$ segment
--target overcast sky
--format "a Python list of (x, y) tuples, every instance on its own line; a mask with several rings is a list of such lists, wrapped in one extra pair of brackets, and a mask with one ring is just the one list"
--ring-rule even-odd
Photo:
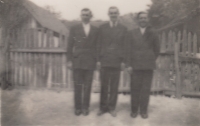
[(72, 20), (81, 18), (80, 17), (80, 11), (81, 9), (86, 7), (91, 9), (93, 13), (94, 17), (93, 19), (97, 19), (106, 20), (108, 19), (108, 14), (107, 16), (108, 8), (111, 6), (116, 6), (120, 9), (120, 13), (121, 15), (126, 14), (132, 12), (134, 12), (132, 13), (145, 10), (148, 8), (147, 5), (151, 4), (151, 0), (29, 0), (31, 1), (42, 7), (46, 6), (47, 5), (51, 6), (57, 11), (61, 12), (61, 14), (63, 19)]

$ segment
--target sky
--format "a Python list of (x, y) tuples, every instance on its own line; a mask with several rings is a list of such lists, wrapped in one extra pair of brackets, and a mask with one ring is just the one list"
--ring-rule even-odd
[(86, 8), (90, 8), (93, 13), (93, 20), (99, 20), (97, 19), (104, 20), (108, 20), (108, 14), (107, 16), (108, 10), (108, 8), (111, 6), (116, 6), (118, 7), (120, 11), (120, 15), (123, 15), (129, 13), (133, 13), (141, 11), (145, 11), (148, 8), (147, 5), (151, 4), (151, 0), (30, 0), (39, 6), (44, 7), (48, 5), (48, 6), (52, 6), (55, 10), (61, 13), (62, 19), (71, 20), (75, 20), (80, 19), (80, 13), (81, 9)]

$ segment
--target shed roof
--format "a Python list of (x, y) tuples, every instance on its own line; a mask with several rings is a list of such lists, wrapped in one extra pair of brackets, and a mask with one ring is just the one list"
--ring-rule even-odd
[(24, 3), (25, 8), (29, 11), (34, 18), (34, 19), (38, 21), (40, 25), (44, 27), (49, 29), (58, 33), (62, 33), (64, 35), (68, 33), (68, 30), (62, 22), (54, 16), (54, 15), (43, 8), (38, 6), (32, 2), (28, 0), (25, 0)]

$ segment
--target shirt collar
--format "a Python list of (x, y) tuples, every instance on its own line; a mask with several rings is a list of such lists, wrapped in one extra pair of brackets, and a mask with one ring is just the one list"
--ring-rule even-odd
[(143, 35), (145, 33), (146, 29), (146, 27), (142, 28), (143, 27), (139, 27), (140, 31), (142, 34)]
[[(111, 21), (109, 23), (111, 28), (112, 26), (113, 28), (113, 22)], [(116, 27), (118, 25), (118, 21), (116, 21), (115, 24)]]
[(83, 27), (90, 27), (90, 23), (84, 24), (86, 23), (82, 23)]
[(146, 27), (142, 28), (143, 27), (138, 27), (142, 30), (146, 30)]

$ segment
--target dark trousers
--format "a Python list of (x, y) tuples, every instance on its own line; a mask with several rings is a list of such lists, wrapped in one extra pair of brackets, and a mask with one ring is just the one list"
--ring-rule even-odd
[(153, 74), (153, 70), (133, 70), (131, 77), (131, 108), (133, 113), (137, 113), (139, 108), (140, 108), (140, 113), (145, 114), (147, 113), (148, 106), (150, 93), (151, 86)]
[(116, 105), (117, 101), (118, 93), (119, 80), (120, 76), (120, 69), (118, 68), (107, 67), (103, 67), (101, 70), (100, 74), (101, 80), (101, 87), (100, 104), (100, 110), (104, 111), (115, 110)]
[(93, 70), (76, 69), (73, 71), (74, 87), (74, 97), (75, 105), (75, 109), (79, 110), (84, 109), (88, 109), (89, 107), (90, 100), (91, 88), (93, 77)]

